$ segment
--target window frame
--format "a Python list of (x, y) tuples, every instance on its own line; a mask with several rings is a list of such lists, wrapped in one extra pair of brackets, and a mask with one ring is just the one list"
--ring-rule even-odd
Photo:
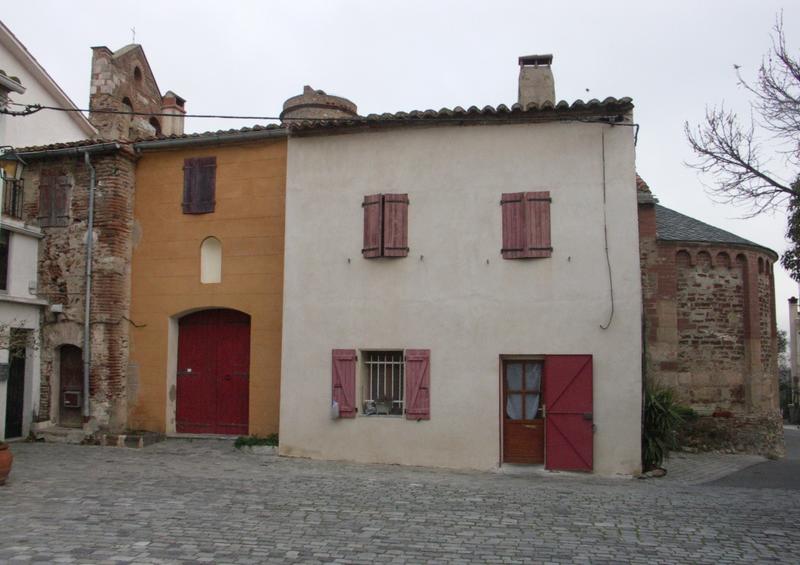
[[(380, 417), (401, 418), (405, 417), (406, 409), (405, 403), (406, 385), (406, 350), (401, 348), (384, 348), (382, 349), (359, 349), (359, 356), (356, 387), (357, 391), (357, 399), (358, 415), (372, 417)], [(400, 371), (397, 396), (390, 400), (368, 397), (374, 395), (370, 392), (373, 387), (370, 366), (374, 363), (369, 360), (371, 356), (382, 354), (386, 356), (392, 355), (399, 356)], [(385, 365), (387, 361), (374, 361), (378, 371), (382, 370), (380, 365)], [(368, 410), (367, 405), (368, 401), (374, 403), (375, 412)], [(382, 412), (387, 402), (391, 402), (392, 405), (387, 412)], [(393, 368), (398, 364), (397, 360), (389, 362)], [(399, 404), (399, 411), (394, 412), (394, 406)], [(385, 372), (383, 376), (385, 392), (386, 378)], [(394, 390), (394, 374), (392, 380), (392, 390)], [(377, 379), (381, 378), (380, 374), (376, 374)], [(378, 403), (385, 405), (379, 408)], [(380, 386), (376, 386), (377, 390), (380, 391)]]
[[(513, 357), (502, 357), (501, 386), (502, 384), (502, 412), (503, 420), (511, 420), (521, 422), (532, 422), (543, 418), (545, 409), (544, 405), (543, 386), (545, 357), (525, 357), (521, 358)], [(525, 385), (525, 369), (526, 365), (539, 365), (541, 369), (538, 389), (534, 390), (528, 390)], [(522, 418), (515, 420), (507, 415), (507, 407), (509, 393), (514, 394), (520, 394), (522, 402), (520, 407)], [(509, 365), (514, 363), (521, 364), (522, 368), (520, 376), (520, 388), (511, 390), (507, 383), (507, 373)], [(539, 396), (538, 407), (533, 419), (526, 418), (526, 394), (535, 394)]]

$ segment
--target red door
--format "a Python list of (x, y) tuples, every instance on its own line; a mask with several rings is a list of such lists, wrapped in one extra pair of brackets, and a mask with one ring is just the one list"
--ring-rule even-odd
[(556, 470), (591, 471), (593, 467), (593, 386), (592, 355), (553, 355), (545, 357), (543, 390), (546, 413), (545, 465), (547, 469)]
[(185, 316), (179, 323), (176, 422), (176, 428), (179, 433), (197, 433), (243, 435), (248, 434), (250, 317), (246, 314), (232, 310), (214, 308)]

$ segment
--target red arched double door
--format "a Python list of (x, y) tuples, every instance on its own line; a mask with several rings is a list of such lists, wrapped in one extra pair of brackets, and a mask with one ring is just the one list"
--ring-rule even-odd
[(176, 431), (181, 433), (248, 435), (250, 343), (250, 316), (238, 311), (226, 309), (210, 309), (190, 314), (179, 320), (176, 415)]

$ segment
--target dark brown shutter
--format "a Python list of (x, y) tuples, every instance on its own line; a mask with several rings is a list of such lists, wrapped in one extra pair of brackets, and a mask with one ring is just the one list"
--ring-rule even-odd
[(383, 218), (383, 199), (381, 194), (365, 195), (362, 205), (364, 212), (364, 228), (362, 253), (365, 258), (381, 257), (383, 249), (383, 232), (382, 228)]
[(195, 213), (209, 213), (214, 212), (215, 208), (216, 166), (216, 157), (206, 157), (197, 159), (198, 174)]
[(550, 208), (551, 200), (549, 191), (540, 191), (525, 193), (526, 219), (527, 223), (526, 230), (526, 237), (527, 251), (525, 256), (534, 258), (545, 257), (550, 257), (552, 253), (550, 227)]
[(526, 193), (504, 193), (501, 198), (502, 218), (502, 256), (506, 259), (512, 259), (521, 258), (526, 256), (526, 208), (524, 200)]
[(69, 196), (71, 188), (69, 177), (65, 175), (57, 176), (57, 181), (54, 190), (54, 194), (52, 200), (54, 225), (59, 226), (67, 226), (69, 223)]
[(195, 179), (197, 175), (197, 168), (196, 163), (197, 159), (191, 158), (184, 159), (184, 182), (182, 208), (184, 214), (194, 213), (193, 208), (193, 198), (195, 190)]
[(56, 182), (55, 176), (43, 174), (40, 176), (39, 191), (38, 218), (40, 226), (44, 227), (48, 227), (55, 224), (54, 211), (54, 193)]
[(215, 208), (216, 162), (216, 157), (203, 157), (201, 158), (187, 158), (184, 162), (184, 169), (183, 212), (187, 214), (201, 214), (214, 212)]
[(407, 194), (383, 194), (383, 257), (403, 257), (408, 255), (408, 208), (409, 200)]

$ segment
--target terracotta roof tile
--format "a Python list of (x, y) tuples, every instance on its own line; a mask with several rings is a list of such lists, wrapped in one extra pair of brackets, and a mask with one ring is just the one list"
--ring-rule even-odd
[(119, 143), (122, 145), (131, 145), (139, 142), (148, 141), (155, 141), (179, 139), (214, 138), (224, 137), (227, 135), (232, 136), (236, 134), (269, 130), (285, 129), (284, 126), (276, 124), (268, 124), (266, 125), (255, 125), (251, 127), (245, 127), (238, 129), (221, 130), (198, 133), (187, 133), (180, 135), (175, 134), (167, 136), (163, 135), (159, 136), (140, 137), (133, 140), (113, 140), (96, 138), (92, 138), (62, 143), (56, 143), (47, 145), (31, 146), (16, 149), (16, 152), (21, 153), (81, 147), (105, 143)]
[(565, 116), (597, 115), (610, 112), (617, 113), (628, 111), (633, 107), (631, 98), (625, 97), (620, 99), (609, 97), (602, 101), (594, 99), (588, 101), (578, 100), (572, 103), (561, 101), (555, 104), (549, 102), (539, 105), (532, 103), (523, 108), (520, 104), (514, 104), (510, 107), (502, 104), (496, 107), (488, 106), (481, 108), (473, 105), (466, 109), (460, 106), (450, 109), (402, 111), (393, 113), (371, 114), (359, 117), (330, 120), (295, 120), (287, 124), (290, 130), (297, 131), (390, 125), (406, 125), (414, 123), (441, 123), (454, 120), (458, 121), (491, 119), (515, 121), (523, 118), (558, 119)]

